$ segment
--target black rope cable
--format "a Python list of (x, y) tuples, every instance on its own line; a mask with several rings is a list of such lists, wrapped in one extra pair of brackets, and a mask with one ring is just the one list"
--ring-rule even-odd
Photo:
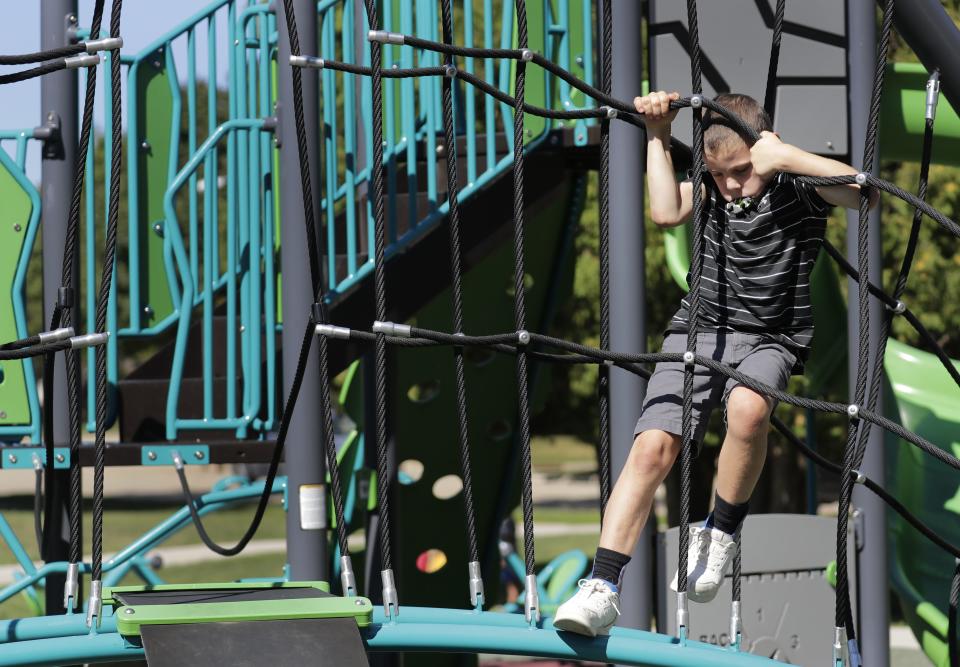
[[(960, 548), (948, 542), (911, 512), (896, 498), (875, 482), (865, 475), (855, 470), (850, 473), (853, 480), (862, 484), (879, 497), (918, 531), (934, 544), (949, 554), (955, 557), (960, 557)], [(843, 474), (843, 467), (829, 460), (808, 446), (781, 420), (775, 416), (770, 420), (774, 426), (798, 451), (823, 469), (839, 475)]]
[(772, 39), (771, 52), (769, 62), (764, 101), (764, 108), (771, 120), (774, 118), (776, 101), (778, 69), (783, 29), (785, 9), (785, 0), (777, 0)]
[[(838, 507), (837, 536), (837, 575), (835, 624), (837, 628), (846, 627), (848, 641), (856, 644), (856, 630), (851, 608), (847, 554), (848, 525), (853, 483), (849, 473), (859, 465), (858, 440), (861, 428), (869, 431), (870, 426), (853, 414), (848, 425), (848, 438), (843, 460), (844, 472), (841, 479)], [(870, 358), (870, 345), (869, 242), (870, 189), (861, 186), (859, 194), (859, 214), (857, 241), (858, 272), (863, 279), (858, 282), (858, 296), (859, 344), (853, 404), (862, 406), (866, 398)], [(865, 141), (862, 172), (873, 172), (878, 135), (880, 100), (893, 15), (893, 0), (886, 0), (881, 35), (877, 45), (872, 95)]]
[[(121, 117), (121, 81), (119, 49), (113, 49), (111, 53), (111, 64), (110, 73), (112, 90), (111, 165), (109, 199), (103, 265), (95, 316), (95, 331), (100, 334), (107, 331), (107, 314), (115, 264), (119, 215), (122, 152)], [(95, 355), (95, 434), (91, 581), (98, 582), (102, 579), (104, 486), (106, 448), (106, 425), (108, 408), (107, 363), (107, 352), (104, 348)], [(110, 26), (110, 36), (114, 38), (120, 37), (120, 25), (123, 0), (114, 0), (111, 7)]]
[(77, 43), (42, 51), (13, 55), (0, 55), (0, 65), (20, 65), (52, 60), (58, 58), (63, 58), (84, 53), (87, 46), (83, 43)]
[[(459, 191), (454, 120), (453, 79), (445, 76), (442, 87), (443, 119), (446, 146), (447, 186), (451, 273), (451, 289), (453, 316), (453, 330), (455, 335), (463, 332), (464, 324), (462, 274), (462, 251), (460, 238)], [(477, 521), (474, 507), (465, 375), (464, 350), (463, 346), (454, 346), (458, 439), (463, 487), (464, 510), (466, 515), (469, 563), (479, 564), (479, 549), (477, 539)], [(453, 43), (453, 11), (450, 0), (442, 0), (441, 7), (443, 37), (444, 43)], [(452, 67), (452, 56), (447, 55), (445, 66)], [(471, 595), (471, 604), (482, 602)]]
[(43, 548), (43, 534), (42, 517), (43, 497), (44, 493), (43, 482), (43, 468), (39, 467), (35, 469), (35, 486), (33, 514), (35, 538), (38, 546), (42, 551)]
[(66, 69), (67, 65), (66, 59), (61, 58), (43, 64), (36, 67), (9, 74), (0, 75), (0, 85), (10, 84), (24, 81), (48, 74)]
[[(600, 280), (600, 349), (610, 349), (610, 209), (610, 189), (609, 185), (610, 169), (610, 120), (604, 117), (600, 122), (600, 159), (598, 181)], [(609, 394), (610, 390), (610, 368), (602, 364), (598, 369), (599, 433), (598, 452), (598, 467), (600, 490), (601, 524), (611, 490), (611, 447)], [(601, 35), (601, 90), (609, 95), (612, 89), (612, 0), (603, 0)]]
[[(72, 196), (64, 242), (61, 277), (61, 286), (51, 319), (51, 330), (61, 326), (68, 327), (72, 325), (73, 311), (77, 291), (74, 287), (75, 265), (79, 249), (80, 208), (85, 176), (85, 167), (92, 129), (96, 86), (96, 66), (86, 68), (86, 87)], [(82, 513), (82, 488), (79, 455), (81, 440), (81, 382), (79, 354), (73, 349), (65, 353), (70, 452), (68, 516), (70, 525), (70, 563), (79, 564), (82, 559), (81, 527)], [(47, 459), (46, 463), (48, 488), (53, 483), (54, 455), (53, 410), (45, 410), (45, 426), (44, 433)], [(44, 369), (44, 395), (54, 397), (55, 369), (53, 356), (47, 355)], [(105, 0), (96, 0), (92, 17), (90, 35), (100, 35)], [(53, 510), (52, 493), (44, 507), (48, 517)]]
[[(866, 404), (870, 410), (875, 410), (879, 400), (883, 378), (885, 354), (893, 318), (895, 313), (888, 309), (881, 320), (877, 346), (873, 362), (870, 384), (870, 393)], [(919, 211), (915, 210), (907, 245), (897, 278), (892, 299), (897, 302), (902, 297), (918, 242), (922, 215)], [(933, 118), (928, 115), (925, 121), (924, 136), (917, 196), (921, 201), (926, 199), (929, 171), (932, 154)], [(857, 448), (857, 466), (860, 466), (865, 454), (871, 428), (865, 428), (861, 433)], [(960, 373), (956, 373), (959, 381)], [(949, 367), (954, 368), (952, 362)]]
[[(559, 347), (565, 347), (586, 350), (593, 354), (571, 353), (556, 354), (533, 350), (527, 351), (531, 358), (556, 363), (578, 364), (589, 363), (612, 364), (646, 379), (650, 378), (651, 372), (637, 363), (655, 363), (663, 361), (680, 361), (683, 355), (675, 353), (620, 354), (599, 350), (557, 339), (531, 334), (532, 341), (544, 343), (557, 343)], [(424, 329), (415, 330), (411, 328), (411, 333), (417, 331), (422, 335), (436, 336), (436, 340), (420, 338), (387, 337), (387, 343), (410, 347), (418, 347), (448, 344), (477, 345), (507, 354), (517, 354), (518, 346), (491, 342), (489, 337), (458, 337), (455, 341), (451, 335)], [(945, 541), (894, 497), (866, 476), (852, 472), (852, 476), (884, 501), (922, 534), (949, 554), (960, 556), (960, 549)], [(811, 449), (775, 415), (771, 418), (772, 425), (805, 456), (824, 469), (837, 474), (842, 474), (842, 467)], [(796, 397), (773, 391), (774, 397), (785, 402), (828, 412), (845, 413), (846, 405)], [(740, 374), (725, 373), (731, 370), (718, 363), (714, 369), (736, 379), (746, 386), (762, 394), (770, 388)], [(367, 332), (352, 330), (349, 338), (370, 344), (375, 336)]]
[[(389, 490), (391, 478), (388, 466), (387, 437), (387, 361), (386, 342), (383, 334), (378, 333), (375, 342), (375, 436), (378, 480), (377, 485), (378, 506), (380, 511), (379, 544), (381, 563), (381, 580), (384, 591), (385, 612), (389, 616), (399, 612), (392, 569), (390, 533)], [(386, 288), (384, 258), (386, 237), (383, 172), (383, 139), (382, 62), (381, 43), (373, 41), (370, 52), (372, 95), (372, 125), (373, 163), (371, 168), (374, 184), (375, 245), (374, 252), (374, 271), (375, 315), (378, 321), (386, 320)], [(379, 28), (376, 0), (365, 0), (368, 25), (371, 31)], [(394, 599), (387, 599), (388, 592)], [(391, 614), (390, 606), (396, 607)]]
[[(687, 566), (689, 547), (690, 493), (691, 469), (694, 444), (692, 426), (694, 366), (685, 363), (682, 399), (682, 424), (680, 516), (678, 563), (678, 631), (682, 635), (686, 632), (687, 616), (686, 610), (687, 580)], [(699, 319), (699, 294), (703, 263), (704, 209), (702, 188), (704, 163), (702, 108), (696, 106), (693, 110), (693, 207), (694, 239), (691, 266), (689, 322), (686, 346), (688, 353), (695, 354)], [(696, 0), (687, 0), (692, 90), (697, 97), (702, 91), (702, 76)]]
[[(526, 61), (521, 58), (515, 64), (515, 93), (513, 151), (513, 207), (514, 315), (515, 326), (518, 331), (526, 329), (525, 283), (524, 194), (524, 122), (523, 105), (525, 97), (525, 83)], [(527, 578), (536, 574), (532, 487), (532, 458), (530, 447), (529, 405), (527, 356), (525, 350), (518, 350), (516, 357), (516, 367), (518, 410), (518, 443), (521, 449), (521, 497), (524, 531), (524, 553)], [(527, 49), (528, 39), (525, 0), (516, 0), (517, 43), (521, 51)], [(532, 601), (527, 599), (527, 621), (536, 620), (539, 616), (539, 607), (531, 608)], [(527, 597), (535, 592), (527, 590)]]
[[(223, 556), (234, 556), (243, 550), (258, 530), (270, 498), (283, 453), (285, 442), (303, 380), (314, 334), (315, 325), (313, 321), (308, 319), (300, 348), (299, 356), (291, 388), (280, 418), (280, 423), (276, 442), (264, 484), (264, 489), (259, 498), (257, 507), (250, 525), (236, 544), (231, 547), (225, 547), (215, 542), (206, 531), (199, 513), (196, 500), (190, 490), (182, 464), (175, 466), (188, 509), (198, 535), (210, 550)], [(344, 525), (341, 519), (339, 526)]]
[(948, 621), (947, 638), (950, 667), (960, 667), (960, 650), (958, 650), (958, 605), (960, 605), (960, 559), (956, 560), (954, 575), (952, 580), (949, 598)]

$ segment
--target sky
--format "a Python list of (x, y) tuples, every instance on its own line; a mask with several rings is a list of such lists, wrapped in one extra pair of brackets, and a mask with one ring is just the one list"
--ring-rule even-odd
[[(128, 0), (124, 3), (121, 30), (125, 44), (122, 50), (125, 55), (137, 53), (162, 34), (210, 4), (213, 0)], [(40, 51), (40, 5), (47, 0), (0, 0), (3, 10), (3, 24), (0, 28), (0, 50), (4, 55)], [(40, 78), (0, 86), (0, 129), (32, 128), (40, 123)], [(28, 152), (27, 172), (32, 181), (38, 182), (40, 170), (40, 142), (32, 141)], [(77, 0), (80, 27), (89, 27), (95, 0)], [(206, 78), (205, 58), (199, 56), (206, 53), (205, 42), (197, 42), (198, 70), (201, 77)], [(104, 30), (109, 29), (109, 10), (112, 2), (107, 0), (103, 25)], [(97, 126), (102, 127), (102, 107), (98, 105), (94, 118)], [(29, 66), (0, 67), (0, 72), (9, 73)], [(4, 142), (3, 147), (9, 151), (13, 150), (12, 142)], [(98, 99), (102, 90), (102, 79), (98, 83)]]

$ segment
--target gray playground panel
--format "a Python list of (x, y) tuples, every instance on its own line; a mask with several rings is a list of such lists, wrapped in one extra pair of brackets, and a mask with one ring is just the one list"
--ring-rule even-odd
[[(743, 650), (796, 665), (830, 665), (835, 622), (834, 607), (835, 593), (825, 576), (826, 566), (835, 560), (836, 540), (836, 519), (806, 515), (768, 514), (748, 517), (743, 526), (741, 596)], [(730, 644), (730, 617), (733, 579), (728, 575), (715, 599), (707, 604), (689, 603), (690, 619), (689, 636), (693, 639), (725, 646)], [(657, 537), (658, 631), (676, 636), (676, 593), (668, 588), (678, 563), (678, 528), (672, 528)], [(855, 616), (857, 599), (856, 550), (852, 521), (848, 542), (848, 561), (852, 564), (850, 577)]]
[[(848, 153), (847, 82), (845, 2), (834, 0), (804, 0), (786, 3), (785, 26), (781, 47), (774, 127), (784, 140), (812, 152), (843, 159)], [(698, 21), (702, 56), (720, 76), (710, 75), (711, 67), (703, 66), (703, 93), (711, 98), (719, 92), (737, 92), (747, 94), (762, 102), (764, 98), (772, 37), (775, 0), (711, 0), (698, 3)], [(650, 0), (650, 85), (652, 90), (676, 90), (685, 96), (691, 93), (690, 59), (684, 45), (687, 39), (686, 3), (676, 0)], [(692, 134), (691, 110), (682, 110), (674, 124), (674, 136), (690, 145)], [(768, 9), (766, 22), (758, 7), (764, 3)]]

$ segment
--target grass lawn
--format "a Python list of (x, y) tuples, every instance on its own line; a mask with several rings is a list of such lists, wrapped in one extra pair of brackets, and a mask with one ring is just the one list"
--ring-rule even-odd
[(557, 472), (571, 466), (581, 470), (591, 465), (594, 471), (596, 467), (596, 449), (594, 444), (586, 442), (572, 436), (558, 435), (533, 437), (531, 443), (533, 464), (536, 471), (541, 472)]

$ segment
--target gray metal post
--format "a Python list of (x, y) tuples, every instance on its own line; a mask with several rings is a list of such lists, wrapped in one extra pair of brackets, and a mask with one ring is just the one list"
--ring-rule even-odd
[[(645, 145), (642, 132), (624, 123), (613, 122), (610, 134), (610, 202), (611, 348), (618, 351), (639, 353), (646, 350), (645, 316), (644, 205)], [(643, 79), (641, 24), (643, 14), (640, 2), (613, 2), (613, 46), (612, 95), (620, 99), (632, 99), (641, 92)], [(646, 388), (646, 382), (622, 369), (612, 368), (610, 385), (612, 479), (617, 479), (632, 446), (633, 432)], [(646, 630), (650, 628), (653, 611), (652, 572), (654, 521), (648, 521), (626, 571), (619, 624)]]
[[(278, 109), (280, 148), (280, 192), (281, 212), (283, 338), (282, 353), (283, 387), (284, 396), (288, 395), (297, 364), (302, 337), (314, 298), (311, 287), (293, 101), (292, 72), (288, 63), (290, 51), (285, 14), (281, 3), (277, 3), (278, 37)], [(319, 407), (319, 376), (316, 363), (309, 363), (299, 394), (298, 407), (293, 416), (286, 438), (285, 467), (288, 478), (287, 533), (287, 554), (291, 578), (298, 580), (328, 580), (327, 536), (326, 469), (321, 431), (322, 425)], [(303, 86), (303, 108), (313, 189), (314, 211), (319, 213), (318, 116), (318, 77), (315, 71), (305, 69), (301, 78)], [(293, 0), (301, 54), (316, 55), (318, 41), (316, 3), (311, 0)]]
[[(77, 70), (72, 69), (42, 76), (41, 81), (41, 125), (59, 122), (59, 133), (46, 141), (42, 152), (41, 173), (42, 247), (44, 328), (49, 325), (61, 283), (64, 243), (75, 176), (78, 136), (78, 101)], [(52, 482), (45, 491), (51, 495), (52, 514), (46, 517), (44, 557), (47, 561), (66, 561), (69, 557), (69, 536), (65, 531), (67, 524), (65, 517), (69, 486), (69, 472), (65, 470), (53, 473)], [(75, 26), (77, 18), (77, 0), (48, 0), (40, 4), (41, 50), (64, 46), (70, 42), (69, 29)], [(44, 411), (52, 411), (54, 443), (67, 446), (70, 437), (65, 363), (63, 354), (57, 354), (55, 362), (56, 379), (53, 395), (44, 399)], [(46, 614), (63, 613), (63, 574), (47, 578), (45, 592)], [(74, 309), (74, 327), (80, 322), (78, 309)], [(79, 288), (79, 271), (74, 277), (74, 284)]]
[[(859, 620), (858, 637), (865, 664), (886, 667), (889, 663), (889, 622), (886, 529), (886, 508), (881, 500), (858, 485), (854, 490), (853, 506), (862, 510), (864, 515), (862, 545), (859, 561)], [(851, 161), (867, 171), (875, 167), (859, 164), (862, 160), (871, 98), (876, 46), (876, 8), (874, 0), (848, 0), (848, 28), (849, 104)], [(851, 403), (855, 389), (859, 329), (857, 284), (848, 278), (848, 368)], [(885, 479), (883, 430), (872, 427), (862, 471), (869, 477), (881, 483)], [(869, 257), (871, 266), (869, 279), (878, 285), (881, 279), (881, 247), (879, 206), (870, 215)], [(883, 308), (874, 300), (870, 301), (870, 358), (872, 362), (877, 344)], [(856, 266), (858, 213), (848, 210), (847, 256)], [(883, 412), (882, 394), (877, 410)]]

